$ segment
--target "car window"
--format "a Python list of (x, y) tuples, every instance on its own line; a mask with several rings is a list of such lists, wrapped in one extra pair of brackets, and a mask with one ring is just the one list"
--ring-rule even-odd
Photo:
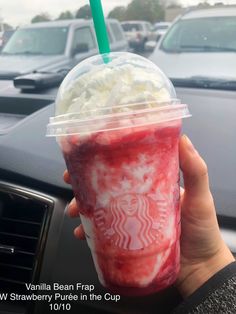
[(12, 35), (13, 35), (14, 31), (10, 30), (9, 31), (5, 31), (3, 34), (3, 40), (5, 41), (9, 40)]
[(110, 25), (106, 25), (107, 32), (108, 34), (109, 42), (112, 43), (113, 43), (113, 40), (109, 26)]
[(208, 18), (201, 18), (195, 19), (181, 20), (174, 25), (170, 30), (163, 41), (161, 48), (167, 51), (202, 52), (227, 51), (234, 50), (236, 51), (236, 17), (210, 17)]
[(123, 35), (119, 26), (117, 23), (111, 23), (110, 26), (111, 24), (111, 28), (113, 33), (116, 40), (116, 41), (120, 41), (123, 40)]
[(74, 34), (72, 50), (73, 50), (80, 44), (87, 44), (89, 50), (93, 49), (96, 47), (95, 43), (95, 39), (90, 28), (91, 27), (83, 27), (76, 29)]
[(126, 23), (122, 24), (123, 29), (125, 32), (129, 32), (134, 30), (136, 31), (140, 31), (142, 30), (142, 26), (141, 24), (133, 23)]
[(19, 29), (15, 32), (7, 43), (2, 52), (4, 54), (8, 54), (12, 55), (17, 54), (26, 54), (53, 55), (64, 54), (66, 44), (68, 31), (68, 27), (40, 27), (38, 28), (31, 28)]
[(151, 30), (151, 27), (149, 23), (146, 23), (145, 26), (146, 26), (146, 30), (149, 31)]

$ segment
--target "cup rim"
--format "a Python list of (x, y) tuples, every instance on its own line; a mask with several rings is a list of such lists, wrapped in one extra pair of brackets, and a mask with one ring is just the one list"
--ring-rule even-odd
[[(92, 117), (82, 118), (80, 113), (71, 113), (50, 118), (50, 122), (47, 126), (47, 136), (62, 136), (76, 134), (87, 134), (101, 132), (110, 130), (117, 130), (127, 128), (147, 125), (154, 124), (158, 124), (169, 121), (190, 117), (191, 115), (186, 104), (181, 104), (176, 98), (175, 105), (167, 105), (158, 107), (146, 108), (137, 110), (133, 110), (125, 112), (111, 113), (101, 114), (101, 108), (100, 111), (100, 115), (96, 115)], [(136, 103), (131, 106), (141, 107), (145, 103)], [(90, 111), (95, 113), (97, 109)], [(163, 104), (168, 102), (162, 102)], [(144, 122), (145, 117), (146, 121)]]

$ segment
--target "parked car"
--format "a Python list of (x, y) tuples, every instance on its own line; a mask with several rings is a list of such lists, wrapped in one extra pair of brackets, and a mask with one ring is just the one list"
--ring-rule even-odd
[(125, 33), (127, 39), (131, 48), (138, 51), (143, 51), (145, 47), (145, 44), (147, 41), (152, 39), (152, 27), (151, 23), (144, 21), (126, 21), (121, 23), (121, 25)]
[[(98, 53), (98, 49), (92, 20), (75, 19), (71, 20), (47, 22), (37, 23), (22, 27), (16, 30), (13, 35), (5, 46), (0, 55), (0, 79), (12, 79), (17, 76), (34, 72), (59, 72), (63, 71), (67, 72), (78, 63), (88, 57)], [(121, 26), (118, 21), (110, 18), (107, 22), (107, 27), (112, 51), (126, 51), (128, 48), (128, 44)]]
[(156, 42), (157, 41), (166, 33), (171, 24), (172, 23), (166, 22), (159, 22), (155, 24), (154, 25), (152, 31), (153, 31)]
[(3, 42), (3, 37), (2, 39), (3, 35), (3, 31), (0, 31), (0, 50), (2, 48)]
[(219, 7), (217, 8), (201, 9), (188, 12), (178, 19), (170, 28), (157, 45), (150, 59), (155, 63), (172, 79), (185, 80), (194, 80), (197, 85), (200, 78), (200, 85), (203, 78), (206, 84), (216, 85), (229, 84), (229, 80), (236, 80), (236, 74), (235, 70), (236, 66), (236, 38), (235, 34), (236, 24), (236, 7)]
[(1, 51), (8, 41), (15, 31), (16, 30), (7, 30), (3, 32), (0, 35), (0, 51)]

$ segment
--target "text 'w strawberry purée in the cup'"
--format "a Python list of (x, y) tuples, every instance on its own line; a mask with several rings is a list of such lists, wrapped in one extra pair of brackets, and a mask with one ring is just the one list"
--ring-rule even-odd
[(100, 282), (114, 292), (126, 295), (145, 295), (156, 292), (169, 286), (175, 281), (179, 270), (180, 209), (179, 204), (179, 171), (178, 148), (182, 119), (189, 116), (188, 108), (177, 100), (173, 86), (163, 73), (152, 63), (144, 58), (130, 53), (110, 53), (108, 63), (104, 63), (104, 56), (95, 56), (81, 63), (70, 72), (61, 85), (56, 102), (56, 116), (50, 119), (47, 135), (56, 137), (62, 149), (70, 176), (73, 189), (80, 212), (80, 216)]

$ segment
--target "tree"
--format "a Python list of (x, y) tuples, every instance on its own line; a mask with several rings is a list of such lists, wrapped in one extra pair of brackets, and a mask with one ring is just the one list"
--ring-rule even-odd
[(166, 8), (178, 8), (182, 7), (180, 1), (178, 0), (160, 0), (160, 4)]
[(31, 23), (34, 23), (50, 21), (51, 19), (48, 13), (43, 13), (39, 14), (32, 18)]
[(161, 5), (159, 0), (132, 0), (132, 2), (127, 6), (126, 15), (126, 19), (129, 20), (143, 20), (148, 21), (152, 23), (163, 20), (165, 16), (165, 14), (164, 7)]
[(89, 5), (84, 5), (86, 6), (81, 7), (77, 12), (75, 17), (77, 18), (90, 19), (92, 16), (91, 10)]
[(112, 10), (109, 12), (108, 17), (108, 18), (112, 18), (116, 19), (120, 21), (124, 21), (126, 18), (126, 7), (122, 6), (117, 6), (119, 7), (116, 7)]
[(0, 32), (2, 32), (6, 30), (10, 30), (14, 28), (10, 25), (4, 22), (4, 21), (1, 15), (0, 16)]
[(72, 19), (74, 18), (73, 14), (69, 11), (63, 11), (65, 12), (61, 12), (57, 19), (58, 20), (65, 20)]
[[(210, 3), (206, 0), (205, 1), (198, 4), (198, 7), (202, 8), (207, 7), (211, 6), (210, 5)], [(215, 5), (217, 5), (216, 2)], [(222, 3), (221, 3), (222, 5), (224, 4)]]
[(2, 23), (1, 21), (0, 26), (0, 31), (5, 31), (14, 29), (13, 28), (13, 27), (7, 23), (2, 22), (4, 23)]

